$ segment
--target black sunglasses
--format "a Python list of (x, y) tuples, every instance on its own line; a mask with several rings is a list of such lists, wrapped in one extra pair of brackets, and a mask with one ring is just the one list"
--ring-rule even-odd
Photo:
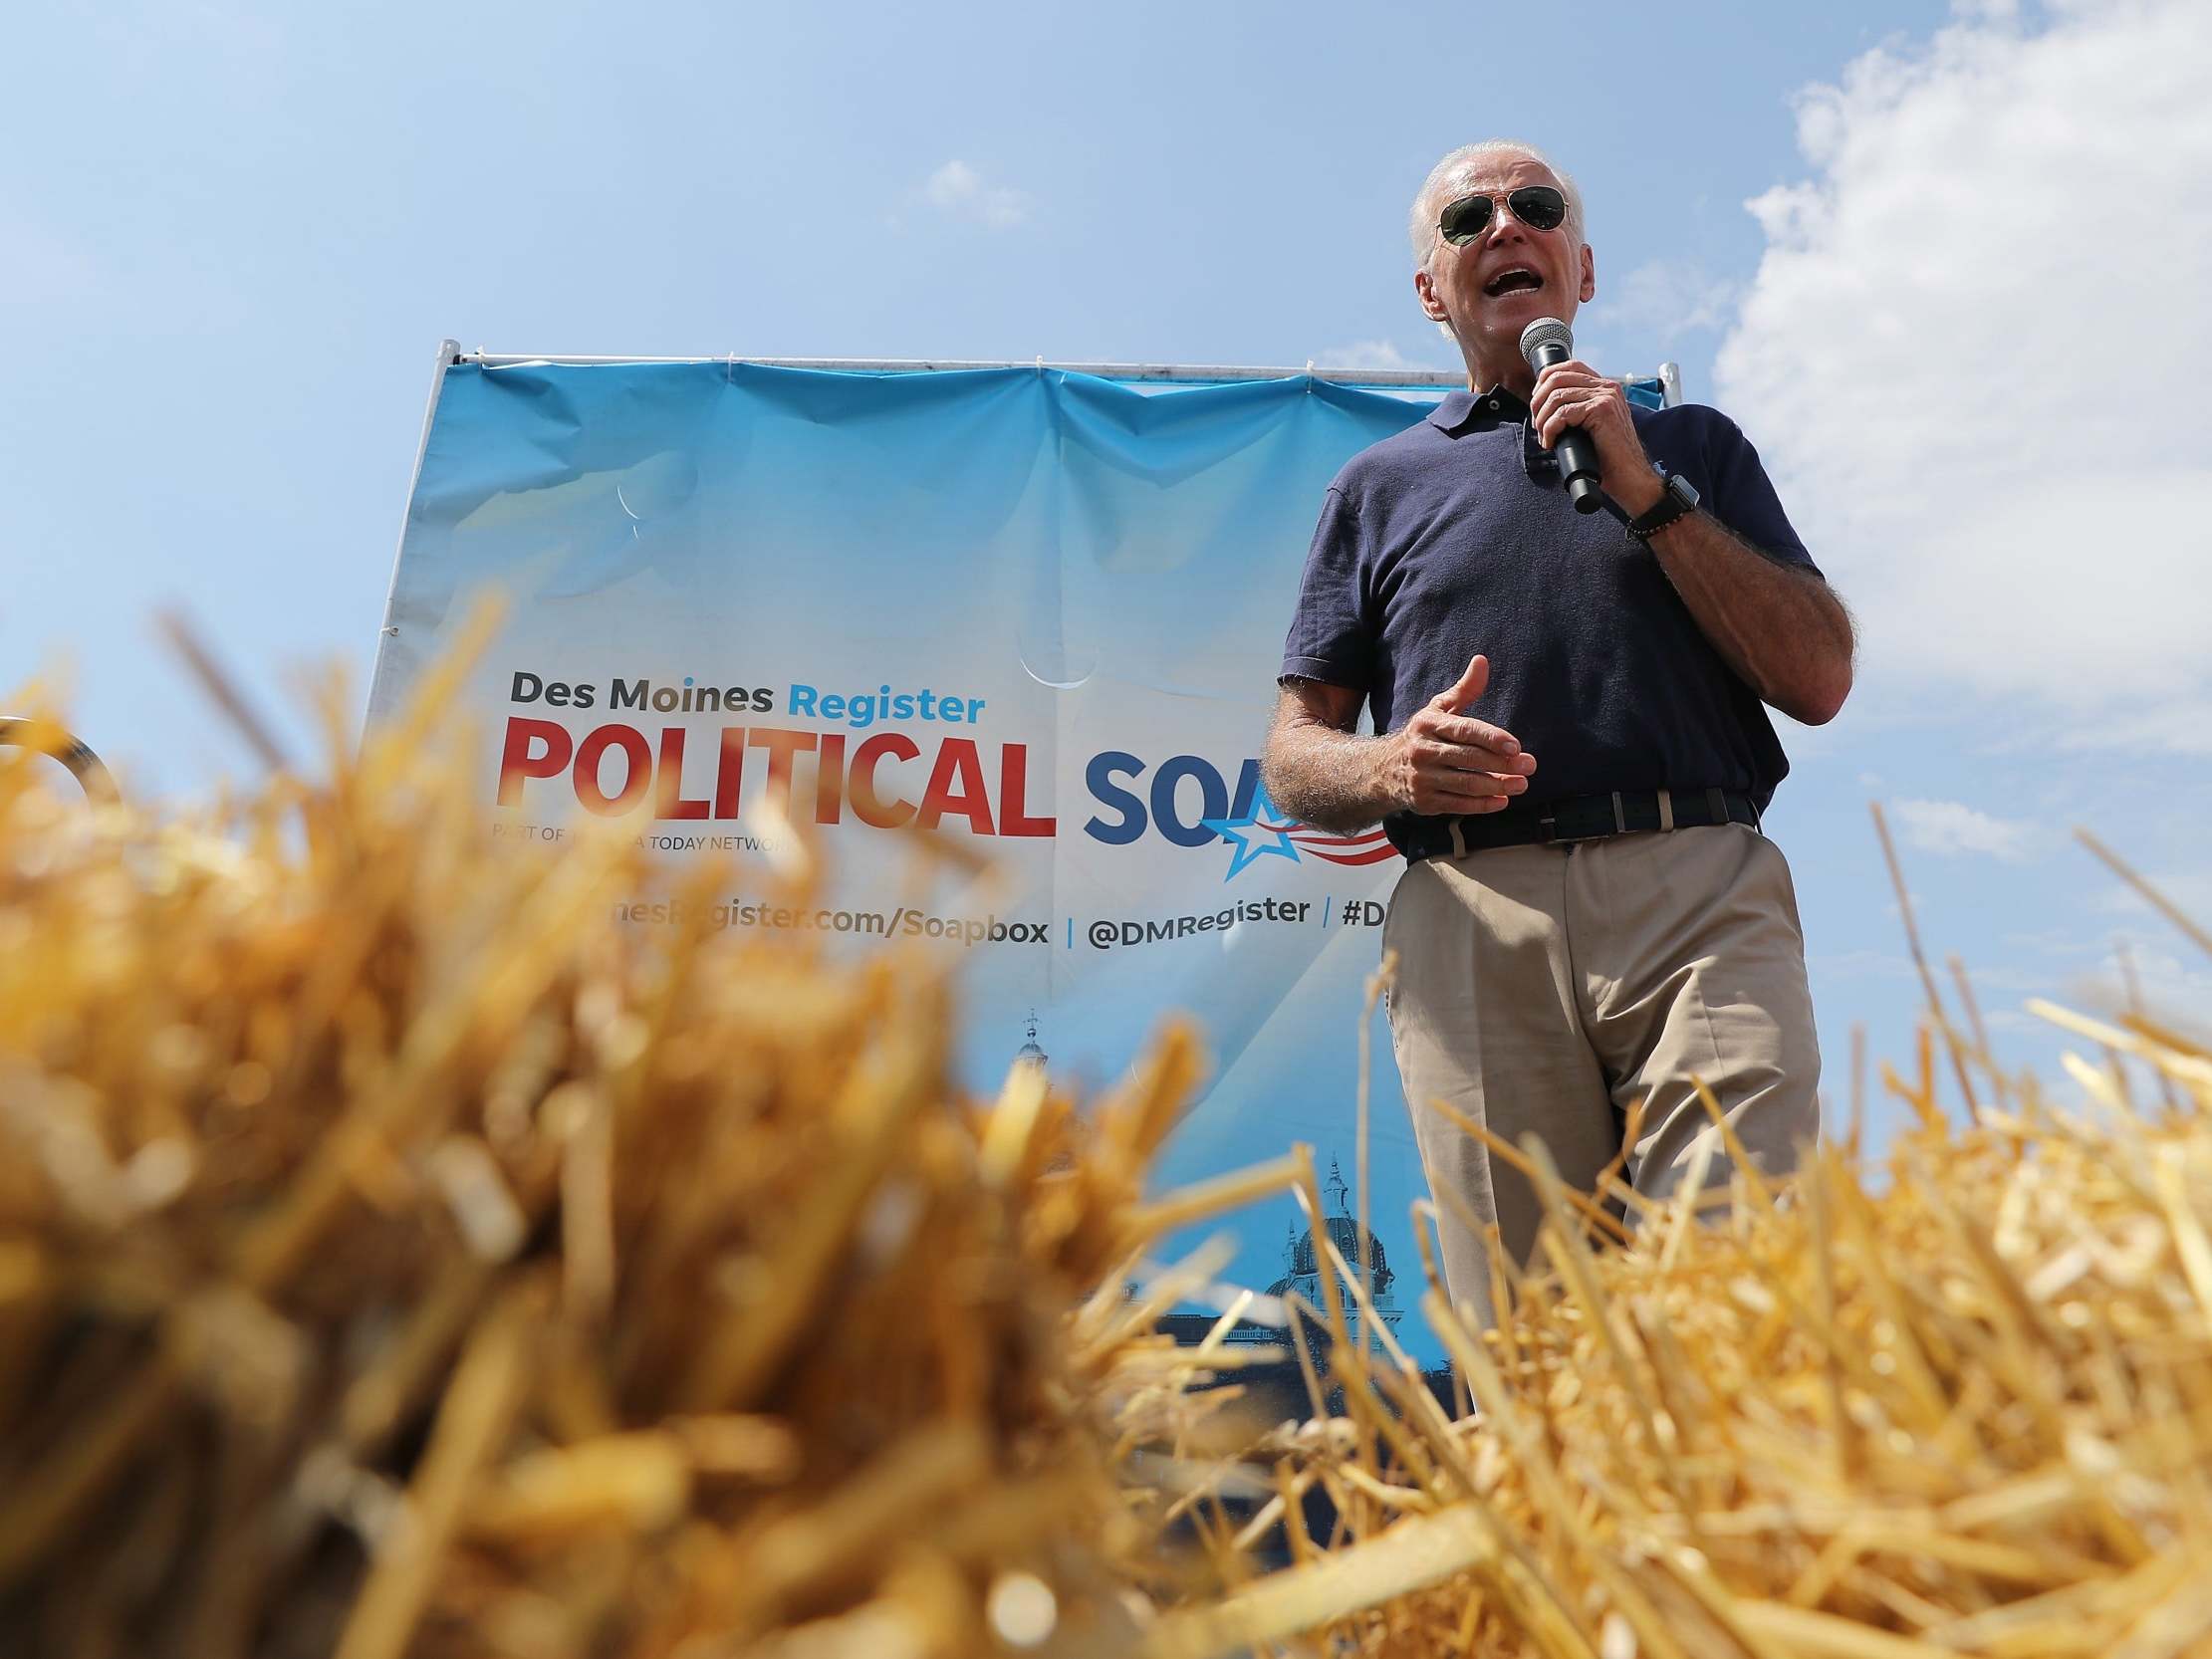
[[(1531, 185), (1512, 190), (1503, 197), (1514, 217), (1535, 230), (1550, 231), (1562, 225), (1568, 207), (1563, 191), (1551, 186)], [(1438, 228), (1444, 240), (1458, 247), (1480, 235), (1492, 218), (1495, 202), (1489, 194), (1473, 194), (1453, 200), (1441, 212)]]

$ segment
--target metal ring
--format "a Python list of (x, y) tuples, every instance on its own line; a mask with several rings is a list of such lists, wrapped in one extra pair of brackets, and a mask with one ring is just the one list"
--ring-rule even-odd
[(0, 715), (0, 745), (19, 746), (52, 756), (69, 770), (77, 780), (89, 800), (102, 804), (117, 804), (122, 798), (111, 773), (91, 747), (51, 721)]

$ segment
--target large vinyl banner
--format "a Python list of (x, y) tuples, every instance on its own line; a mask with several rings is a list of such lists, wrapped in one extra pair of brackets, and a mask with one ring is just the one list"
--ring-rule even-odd
[[(856, 374), (715, 362), (452, 367), (445, 373), (407, 521), (370, 713), (392, 712), (486, 585), (505, 590), (509, 618), (466, 698), (488, 731), (482, 790), (499, 835), (545, 842), (591, 816), (618, 816), (670, 856), (766, 857), (763, 796), (788, 787), (792, 815), (818, 828), (835, 875), (822, 904), (797, 911), (741, 889), (715, 910), (717, 924), (918, 942), (962, 957), (965, 1080), (994, 1091), (1034, 1025), (1054, 1074), (1089, 1092), (1111, 1081), (1170, 1009), (1197, 1015), (1214, 1059), (1210, 1088), (1174, 1141), (1159, 1179), (1174, 1184), (1275, 1156), (1303, 1138), (1352, 1182), (1363, 979), (1377, 964), (1383, 907), (1402, 864), (1376, 831), (1340, 837), (1287, 822), (1262, 789), (1257, 762), (1302, 565), (1325, 486), (1351, 454), (1426, 415), (1435, 394), (1355, 390), (1313, 378), (1143, 387), (1048, 369)], [(1372, 1213), (1387, 1280), (1419, 1284), (1408, 1206), (1424, 1189), (1379, 1014), (1372, 1045)], [(962, 909), (953, 883), (914, 892), (897, 828), (911, 822), (972, 841), (1007, 877), (987, 904)], [(1284, 1278), (1289, 1201), (1247, 1213), (1230, 1279), (1262, 1288)], [(638, 904), (638, 926), (665, 921), (665, 906)], [(1431, 1358), (1415, 1317), (1399, 1333)]]

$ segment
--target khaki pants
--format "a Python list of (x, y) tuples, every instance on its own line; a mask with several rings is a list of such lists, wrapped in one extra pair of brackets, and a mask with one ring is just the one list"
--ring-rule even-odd
[[(1781, 850), (1752, 828), (1727, 824), (1581, 842), (1496, 848), (1410, 864), (1392, 895), (1383, 942), (1399, 959), (1388, 1007), (1396, 1057), (1427, 1179), (1436, 1194), (1447, 1290), (1478, 1324), (1498, 1323), (1485, 1239), (1467, 1221), (1494, 1222), (1515, 1261), (1528, 1261), (1543, 1214), (1531, 1183), (1428, 1103), (1439, 1097), (1515, 1146), (1531, 1130), (1544, 1139), (1567, 1184), (1587, 1191), (1619, 1151), (1629, 1103), (1644, 1100), (1639, 1141), (1628, 1150), (1625, 1175), (1638, 1193), (1663, 1199), (1683, 1177), (1700, 1136), (1716, 1134), (1690, 1080), (1700, 1076), (1717, 1096), (1734, 1132), (1764, 1170), (1786, 1171), (1819, 1130), (1819, 1058), (1793, 883)], [(1717, 1145), (1708, 1183), (1727, 1181), (1731, 1161)]]

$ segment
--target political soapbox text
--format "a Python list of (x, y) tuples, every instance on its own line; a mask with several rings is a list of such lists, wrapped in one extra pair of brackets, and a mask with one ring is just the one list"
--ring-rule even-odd
[[(555, 811), (569, 803), (601, 818), (646, 813), (655, 822), (729, 821), (771, 792), (821, 826), (853, 821), (881, 830), (956, 825), (982, 836), (1051, 837), (1059, 830), (1058, 817), (1047, 811), (1050, 782), (1033, 778), (1029, 745), (990, 737), (988, 699), (938, 685), (829, 689), (797, 680), (780, 687), (616, 677), (596, 683), (519, 670), (510, 675), (510, 702), (531, 712), (508, 715), (500, 750), (496, 800), (501, 807)], [(1091, 809), (1081, 829), (1095, 842), (1117, 847), (1154, 839), (1183, 849), (1230, 841), (1232, 876), (1265, 853), (1363, 864), (1389, 852), (1378, 836), (1334, 837), (1284, 819), (1267, 800), (1254, 757), (1225, 770), (1202, 756), (1177, 753), (1156, 764), (1117, 748), (1091, 756), (1083, 771)], [(676, 723), (607, 718), (578, 732), (573, 712), (676, 716)], [(744, 718), (710, 730), (696, 723), (701, 715)]]

